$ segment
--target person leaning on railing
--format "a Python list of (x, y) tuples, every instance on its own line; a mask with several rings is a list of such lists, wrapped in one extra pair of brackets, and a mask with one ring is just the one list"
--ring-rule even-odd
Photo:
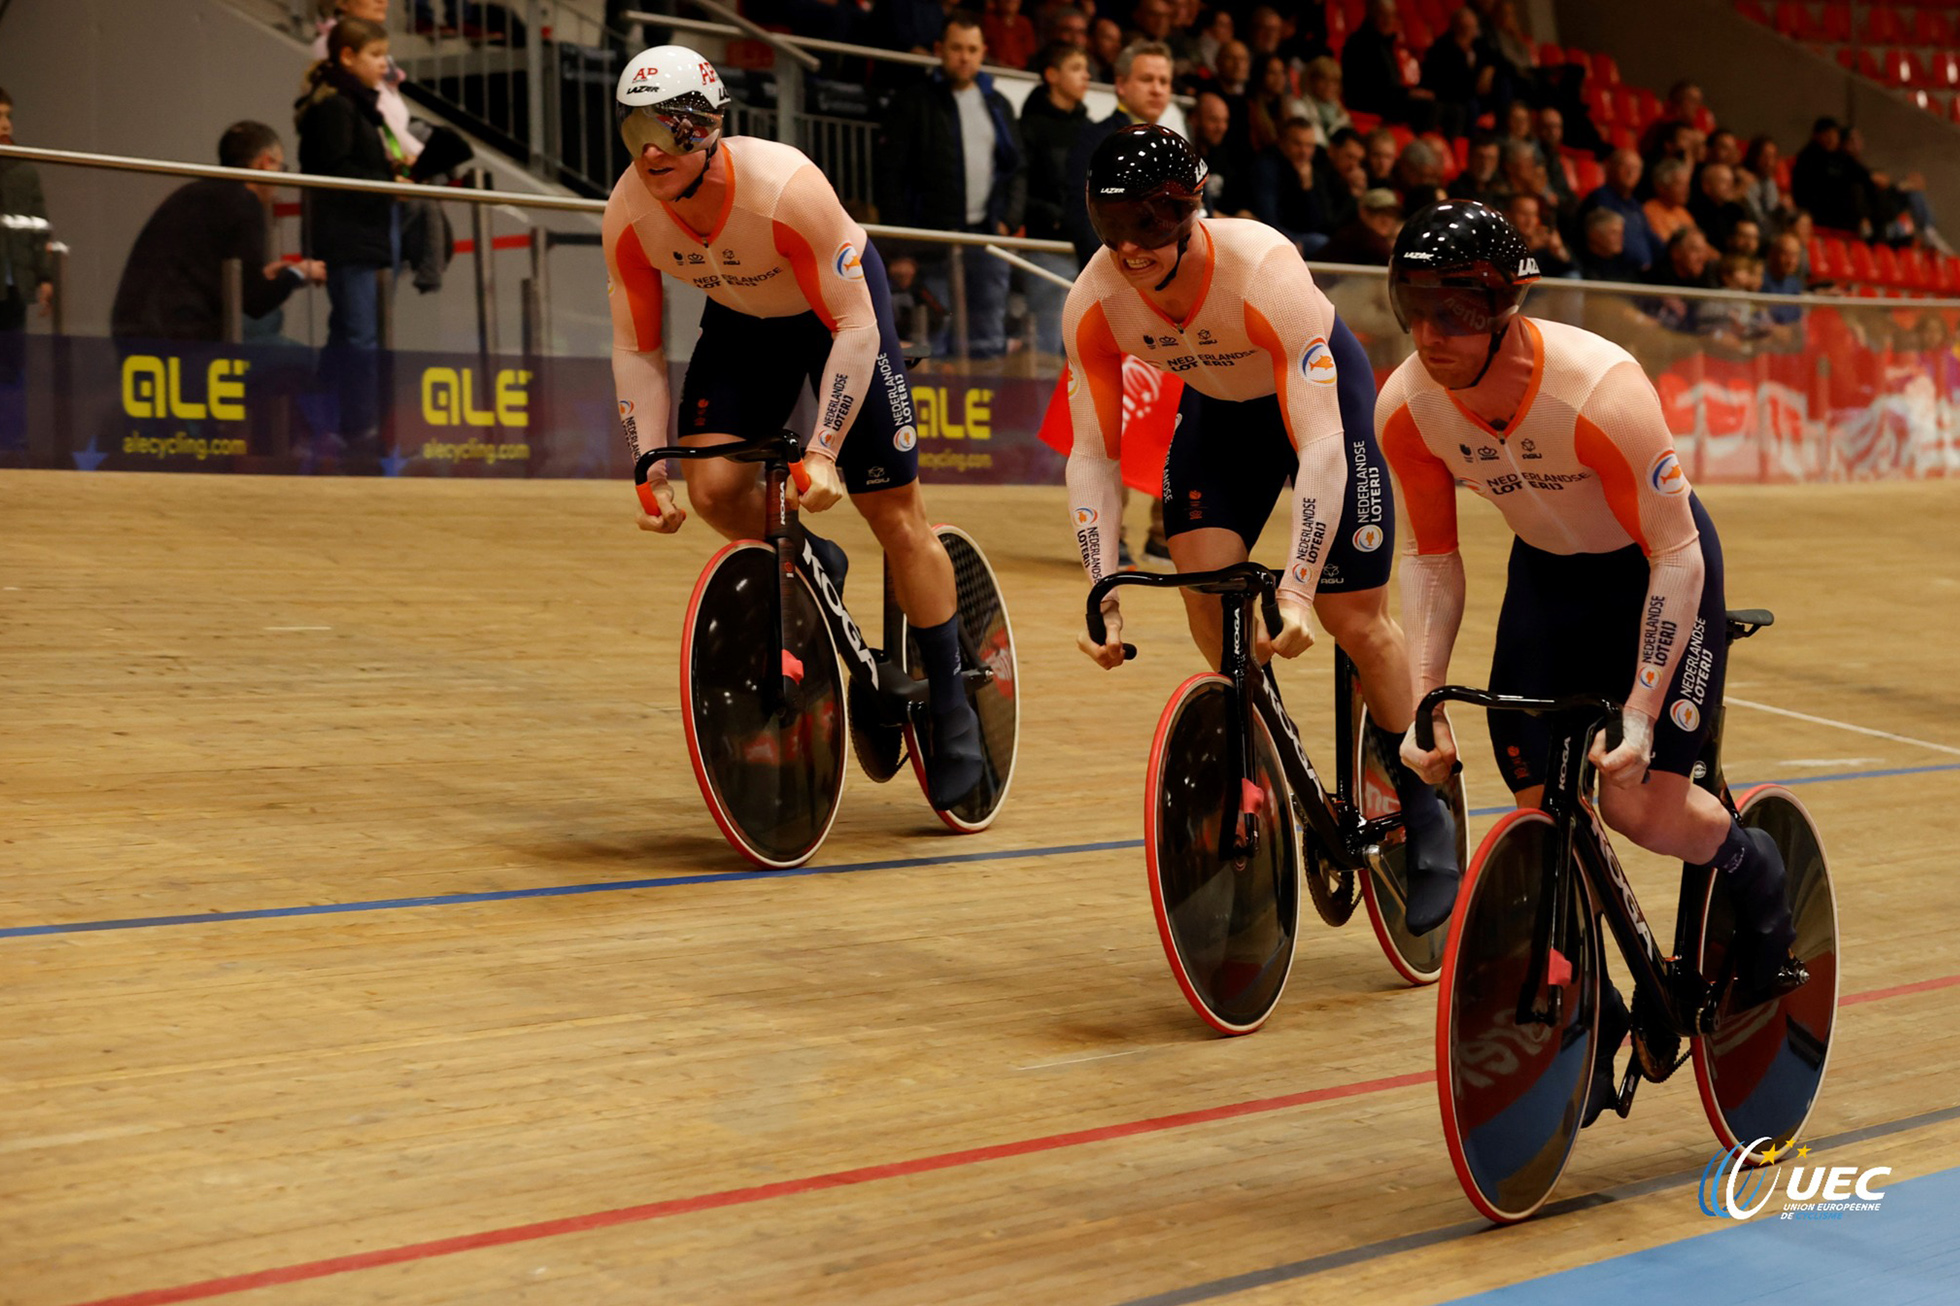
[[(285, 170), (283, 147), (277, 132), (263, 123), (242, 121), (229, 127), (219, 142), (219, 161), (222, 166), (267, 172), (264, 184), (215, 179), (194, 180), (171, 193), (150, 217), (132, 247), (119, 281), (111, 315), (111, 335), (122, 338), (220, 341), (225, 333), (224, 263), (236, 259), (242, 266), (239, 308), (245, 320), (272, 318), (297, 287), (326, 280), (326, 267), (316, 259), (288, 265), (268, 251), (266, 211), (275, 196), (275, 178)], [(266, 324), (263, 335), (276, 339), (280, 327), (276, 319)]]
[[(37, 169), (25, 160), (0, 159), (0, 333), (13, 333), (23, 330), (28, 302), (36, 302), (44, 316), (50, 311), (53, 291), (53, 261), (48, 249), (50, 225)], [(0, 90), (0, 144), (13, 145), (12, 124), (13, 100), (4, 90)]]

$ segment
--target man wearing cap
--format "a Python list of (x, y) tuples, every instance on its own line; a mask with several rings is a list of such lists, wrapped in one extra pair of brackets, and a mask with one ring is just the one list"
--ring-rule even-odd
[(1395, 237), (1403, 218), (1402, 202), (1396, 192), (1387, 188), (1373, 188), (1362, 194), (1356, 216), (1336, 232), (1316, 257), (1317, 261), (1364, 266), (1387, 266)]

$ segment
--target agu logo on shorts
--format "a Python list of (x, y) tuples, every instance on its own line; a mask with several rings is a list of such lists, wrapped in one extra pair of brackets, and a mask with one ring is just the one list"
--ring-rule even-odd
[(1079, 528), (1085, 528), (1095, 525), (1099, 519), (1099, 514), (1093, 508), (1085, 507), (1078, 507), (1073, 510), (1073, 517), (1075, 525)]
[(1355, 548), (1363, 552), (1374, 552), (1382, 545), (1385, 534), (1379, 525), (1369, 524), (1356, 529), (1352, 539)]
[(1699, 709), (1686, 699), (1678, 699), (1670, 709), (1670, 719), (1683, 731), (1692, 732), (1698, 727), (1700, 719)]
[(1675, 453), (1671, 449), (1657, 456), (1648, 470), (1648, 478), (1653, 489), (1662, 494), (1673, 495), (1685, 492), (1688, 488), (1688, 483)]
[(860, 255), (852, 243), (846, 242), (839, 246), (833, 257), (833, 269), (839, 277), (846, 280), (862, 280), (864, 275)]
[(903, 425), (895, 432), (893, 440), (894, 447), (900, 451), (909, 451), (917, 445), (917, 435), (915, 427), (911, 425)]
[(1323, 385), (1334, 385), (1337, 380), (1336, 367), (1326, 340), (1317, 336), (1309, 341), (1303, 351), (1300, 361), (1300, 372), (1303, 377), (1313, 383)]

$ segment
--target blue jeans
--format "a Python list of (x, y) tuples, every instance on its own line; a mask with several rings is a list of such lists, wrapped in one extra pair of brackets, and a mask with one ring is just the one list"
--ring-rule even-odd
[[(1005, 319), (1010, 271), (1009, 265), (987, 253), (980, 245), (953, 247), (950, 257), (962, 257), (964, 262), (969, 353), (973, 358), (995, 358), (1006, 353)], [(921, 275), (928, 289), (952, 311), (949, 258), (942, 257), (921, 268)], [(951, 352), (950, 323), (934, 337), (934, 355), (945, 356)]]
[[(322, 376), (331, 380), (339, 401), (338, 434), (345, 440), (367, 439), (378, 433), (382, 397), (377, 352), (380, 347), (378, 265), (328, 262), (326, 284), (330, 307), (326, 346), (322, 356)], [(391, 207), (390, 242), (394, 270), (399, 271), (401, 235), (399, 206)]]
[[(1032, 274), (1024, 274), (1028, 309), (1036, 324), (1037, 346), (1043, 353), (1060, 354), (1064, 352), (1062, 334), (1063, 310), (1068, 292), (1067, 288)], [(1065, 277), (1074, 278), (1079, 270), (1072, 255), (1033, 252), (1024, 255), (1030, 261)]]

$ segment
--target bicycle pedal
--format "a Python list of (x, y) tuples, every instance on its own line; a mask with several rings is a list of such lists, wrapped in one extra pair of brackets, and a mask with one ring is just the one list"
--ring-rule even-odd
[(1619, 1091), (1613, 1104), (1613, 1109), (1618, 1116), (1623, 1119), (1628, 1117), (1635, 1094), (1642, 1079), (1637, 1058), (1632, 1058), (1624, 1073)]

